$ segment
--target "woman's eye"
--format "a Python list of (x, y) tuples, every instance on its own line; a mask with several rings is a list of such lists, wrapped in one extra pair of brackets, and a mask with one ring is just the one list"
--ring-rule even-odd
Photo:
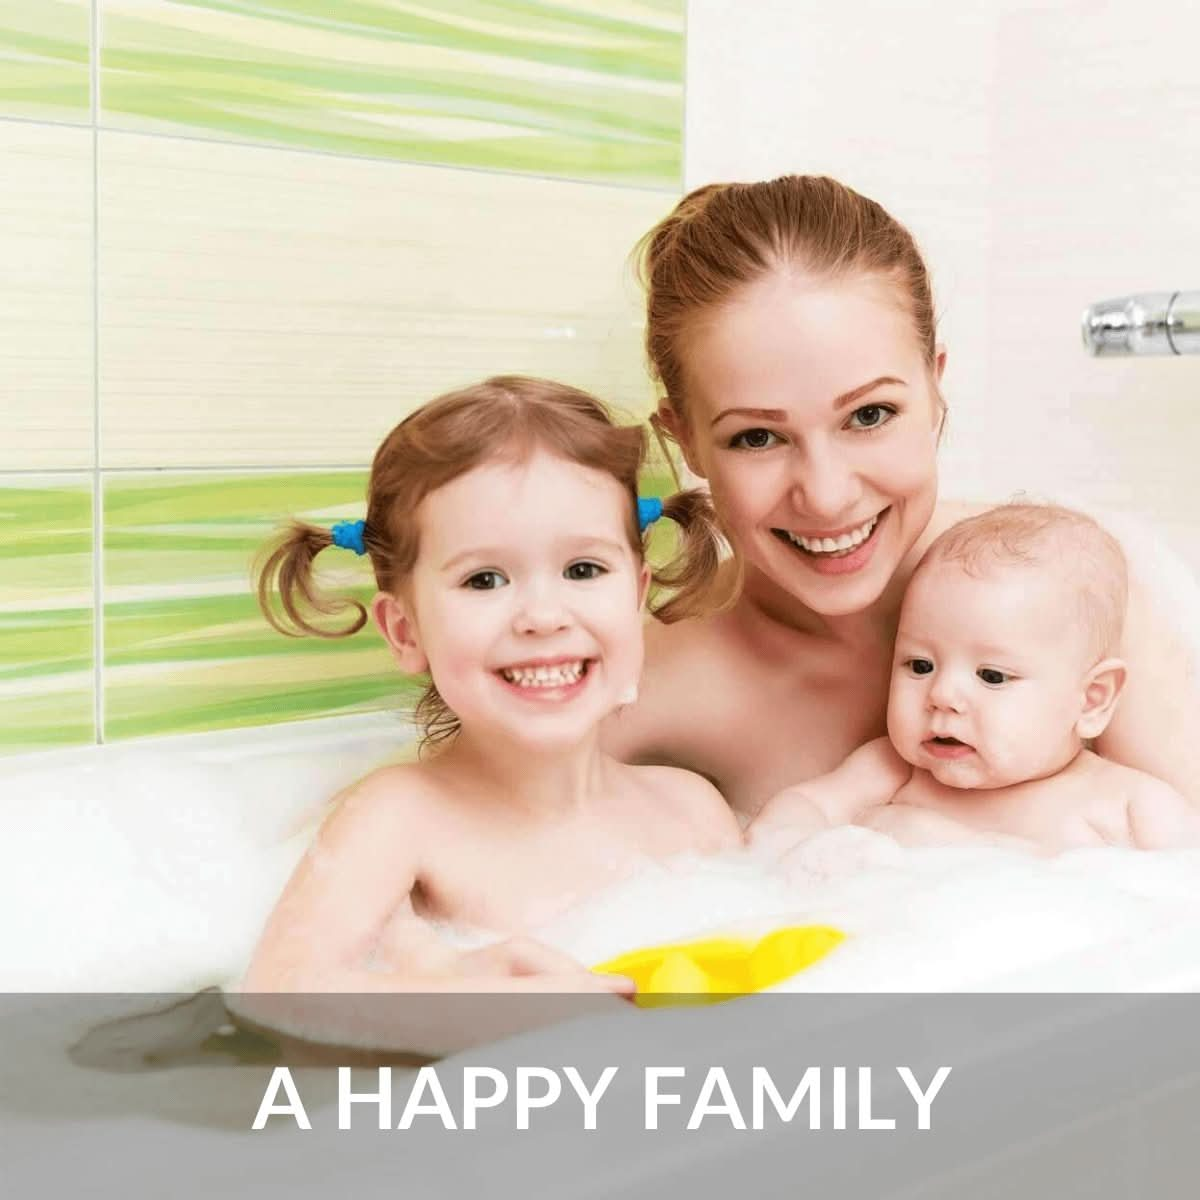
[(991, 686), (999, 686), (1011, 680), (1012, 676), (1004, 672), (990, 668), (980, 668), (977, 672), (977, 676), (985, 683)]
[(868, 405), (856, 409), (851, 415), (849, 423), (850, 427), (863, 430), (878, 428), (885, 424), (895, 416), (896, 410), (887, 405)]
[(934, 669), (934, 665), (931, 660), (924, 658), (913, 658), (908, 660), (905, 664), (912, 674), (920, 676), (930, 674)]
[(508, 582), (507, 578), (500, 572), (495, 570), (485, 570), (474, 573), (465, 580), (463, 586), (475, 590), (493, 590), (505, 586)]
[(564, 571), (564, 577), (573, 581), (582, 581), (597, 578), (607, 573), (607, 569), (600, 564), (592, 561), (582, 561), (569, 564)]
[(778, 435), (769, 430), (760, 428), (741, 431), (731, 439), (730, 444), (732, 448), (755, 450), (761, 450), (769, 448), (779, 441)]

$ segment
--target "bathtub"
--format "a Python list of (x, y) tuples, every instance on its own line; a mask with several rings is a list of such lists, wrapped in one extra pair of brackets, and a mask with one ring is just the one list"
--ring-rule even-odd
[[(404, 1182), (420, 1194), (455, 1195), (513, 1187), (563, 1196), (709, 1194), (795, 1195), (801, 1182), (843, 1195), (1007, 1195), (1016, 1176), (1023, 1195), (1195, 1195), (1200, 1160), (1192, 1130), (1200, 1113), (1200, 852), (1079, 851), (1042, 861), (991, 848), (906, 850), (866, 829), (833, 830), (807, 844), (798, 873), (785, 881), (749, 852), (651, 866), (536, 933), (585, 962), (599, 962), (634, 947), (719, 930), (753, 933), (797, 922), (835, 925), (849, 936), (832, 954), (767, 995), (704, 1010), (612, 1010), (562, 1021), (442, 1061), (448, 1073), (481, 1061), (512, 1075), (524, 1065), (624, 1063), (610, 1097), (614, 1127), (585, 1132), (567, 1107), (548, 1109), (528, 1137), (501, 1127), (454, 1134), (384, 1135), (368, 1123), (337, 1131), (336, 1080), (327, 1070), (298, 1074), (315, 1116), (310, 1137), (278, 1118), (263, 1134), (248, 1135), (272, 1067), (182, 1060), (158, 1070), (104, 1070), (69, 1058), (65, 1048), (96, 1023), (237, 981), (268, 911), (337, 791), (373, 767), (412, 753), (412, 734), (395, 716), (373, 715), (17, 757), (0, 764), (0, 897), (4, 919), (0, 1055), (9, 1083), (1, 1090), (0, 1156), (12, 1178), (45, 1193), (87, 1184), (88, 1195), (305, 1194), (306, 1190), (394, 1196)], [(927, 1072), (944, 1060), (957, 1072), (934, 1136), (813, 1138), (798, 1151), (792, 1124), (755, 1135), (709, 1121), (702, 1138), (682, 1130), (651, 1136), (640, 1122), (639, 1072), (646, 1064), (787, 1064), (800, 1060), (885, 1065), (906, 1054)], [(1171, 621), (1200, 630), (1194, 579), (1142, 541), (1130, 555), (1156, 572)], [(904, 1100), (891, 1076), (876, 1083), (877, 1113)], [(390, 1086), (412, 1087), (416, 1069), (396, 1067)], [(473, 931), (444, 930), (447, 938), (479, 938)], [(110, 1168), (118, 1150), (128, 1168)], [(72, 995), (92, 997), (72, 1011)]]

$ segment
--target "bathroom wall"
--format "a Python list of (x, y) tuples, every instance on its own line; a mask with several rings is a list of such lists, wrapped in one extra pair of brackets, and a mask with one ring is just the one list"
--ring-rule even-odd
[[(0, 0), (0, 516), (0, 751), (257, 723), (392, 704), (408, 689), (369, 630), (346, 642), (290, 641), (269, 630), (257, 613), (246, 582), (253, 549), (288, 512), (323, 521), (361, 514), (366, 464), (382, 435), (414, 405), (438, 392), (502, 370), (554, 375), (636, 410), (648, 404), (637, 291), (624, 262), (633, 243), (678, 197), (682, 149), (684, 0), (564, 0), (498, 5), (466, 0), (432, 6), (396, 0), (349, 6), (326, 0), (282, 7), (249, 0)], [(328, 582), (370, 594), (366, 573), (348, 554)]]
[(832, 173), (880, 200), (913, 228), (930, 261), (949, 359), (945, 384), (952, 419), (943, 459), (945, 493), (999, 499), (1021, 489), (1124, 510), (1148, 519), (1200, 570), (1200, 475), (1193, 466), (1200, 444), (1200, 358), (1093, 360), (1081, 350), (1080, 315), (1088, 302), (1133, 291), (1200, 287), (1200, 74), (1194, 67), (1200, 12), (1184, 0), (1139, 8), (1078, 0), (999, 0), (953, 6), (941, 0), (866, 0), (844, 10), (813, 0), (690, 0), (685, 185), (798, 171)]

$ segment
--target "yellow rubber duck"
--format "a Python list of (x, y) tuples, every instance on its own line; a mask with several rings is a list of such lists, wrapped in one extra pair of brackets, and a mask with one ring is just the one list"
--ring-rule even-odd
[(713, 1004), (776, 985), (821, 959), (845, 939), (844, 932), (827, 926), (795, 926), (782, 928), (756, 940), (723, 937), (649, 947), (624, 954), (593, 967), (596, 972), (625, 975), (633, 979), (638, 987), (634, 1002), (643, 1008), (677, 1004)]

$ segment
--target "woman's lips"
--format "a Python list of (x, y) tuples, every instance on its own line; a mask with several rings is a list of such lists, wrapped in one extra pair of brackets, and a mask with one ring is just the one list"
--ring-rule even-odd
[(869, 536), (858, 546), (846, 553), (827, 552), (813, 553), (796, 546), (782, 530), (773, 531), (780, 540), (791, 549), (805, 564), (818, 573), (831, 576), (853, 573), (863, 568), (871, 559), (880, 535), (880, 531), (891, 511), (890, 507), (881, 511)]

